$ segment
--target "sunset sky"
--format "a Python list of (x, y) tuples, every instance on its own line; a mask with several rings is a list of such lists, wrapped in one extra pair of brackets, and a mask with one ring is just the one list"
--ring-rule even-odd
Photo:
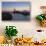
[(30, 10), (30, 2), (2, 2), (2, 8), (3, 10), (7, 10), (11, 11), (15, 9), (18, 10), (22, 11), (23, 10)]

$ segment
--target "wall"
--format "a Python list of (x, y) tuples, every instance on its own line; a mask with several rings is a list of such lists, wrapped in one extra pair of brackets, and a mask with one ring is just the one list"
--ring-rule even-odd
[[(29, 36), (31, 37), (32, 36), (32, 34), (37, 34), (36, 32), (37, 29), (43, 29), (46, 32), (46, 28), (40, 27), (37, 22), (36, 19), (35, 19), (36, 15), (40, 14), (41, 13), (40, 6), (42, 6), (42, 5), (46, 5), (46, 0), (23, 0), (23, 1), (30, 1), (31, 2), (31, 14), (30, 17), (31, 17), (31, 20), (29, 22), (20, 22), (20, 21), (18, 22), (18, 21), (3, 21), (1, 20), (1, 14), (0, 14), (0, 35), (4, 34), (4, 31), (5, 31), (4, 29), (5, 29), (5, 27), (6, 25), (13, 25), (16, 26), (17, 29), (18, 29), (18, 32), (20, 32), (18, 33), (18, 36), (21, 36), (23, 34), (24, 36), (28, 36), (29, 37)], [(1, 9), (3, 8), (1, 7), (1, 2), (4, 1), (4, 0), (0, 1), (0, 13), (1, 13)], [(38, 35), (37, 36), (39, 36), (39, 34), (40, 34), (40, 37), (41, 37), (41, 34), (43, 34), (43, 33), (38, 33)], [(16, 1), (22, 1), (22, 0), (16, 0)], [(6, 1), (6, 0), (5, 0)], [(10, 0), (11, 1), (11, 0)], [(14, 0), (15, 1), (15, 0)], [(46, 35), (46, 34), (45, 35)]]

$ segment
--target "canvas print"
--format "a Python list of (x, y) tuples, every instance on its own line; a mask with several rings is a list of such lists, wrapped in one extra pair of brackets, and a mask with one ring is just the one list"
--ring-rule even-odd
[(30, 9), (31, 5), (30, 2), (2, 2), (2, 20), (5, 21), (9, 20), (12, 21), (12, 20), (15, 21), (30, 21), (30, 15), (31, 7)]

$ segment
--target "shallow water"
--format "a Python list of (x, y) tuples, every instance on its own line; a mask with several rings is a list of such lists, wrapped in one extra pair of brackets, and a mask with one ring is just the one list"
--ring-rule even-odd
[(18, 20), (22, 21), (26, 21), (30, 20), (30, 15), (24, 15), (16, 13), (17, 14), (12, 14), (12, 20), (15, 20), (20, 21)]

